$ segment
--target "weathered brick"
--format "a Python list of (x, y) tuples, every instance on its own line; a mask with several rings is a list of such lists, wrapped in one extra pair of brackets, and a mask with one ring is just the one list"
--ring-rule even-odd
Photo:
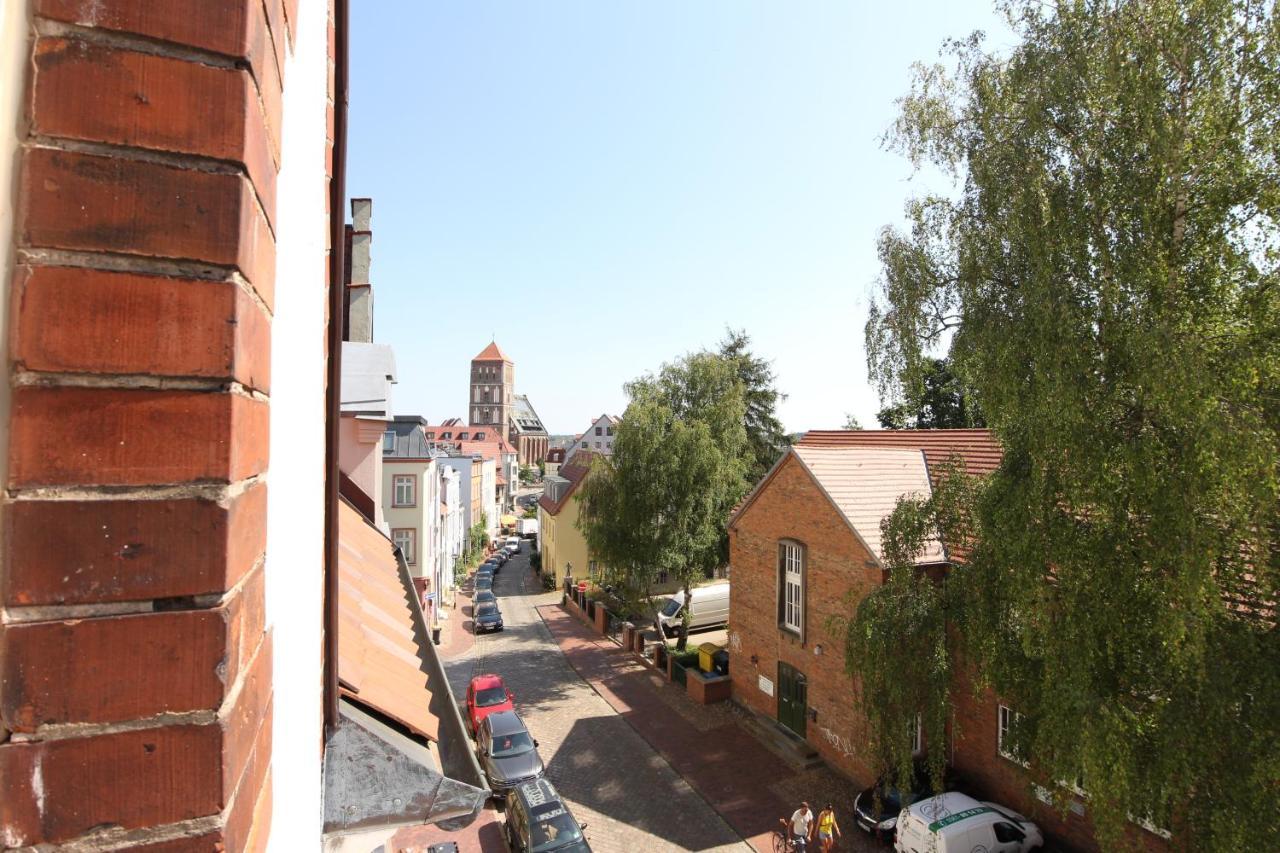
[[(255, 750), (259, 747), (264, 736), (263, 727), (270, 728), (271, 708), (273, 697), (272, 674), (273, 659), (271, 637), (269, 633), (264, 638), (253, 660), (241, 675), (241, 686), (234, 705), (221, 723), (224, 733), (222, 786), (229, 798), (246, 780), (251, 785), (261, 780), (249, 778)], [(269, 739), (266, 753), (269, 757)], [(263, 768), (257, 768), (259, 777)]]
[(275, 243), (248, 181), (241, 175), (208, 173), (148, 162), (48, 149), (29, 149), (24, 156), (20, 209), (19, 240), (23, 246), (130, 254), (169, 259), (195, 260), (236, 268), (250, 281), (269, 307), (272, 301), (275, 255)]
[(67, 841), (97, 827), (114, 826), (129, 830), (213, 815), (219, 812), (220, 734), (217, 725), (176, 726), (73, 739), (0, 745), (0, 784), (6, 795), (0, 798), (0, 835), (8, 846)]
[(277, 163), (271, 151), (254, 82), (248, 71), (222, 68), (69, 39), (44, 37), (36, 41), (33, 65), (34, 89), (30, 112), (33, 131), (47, 136), (119, 144), (175, 153), (199, 155), (242, 164), (256, 187), (269, 218), (274, 218)]
[(19, 501), (6, 507), (2, 542), (6, 571), (0, 574), (0, 600), (7, 606), (84, 604), (212, 594), (230, 589), (259, 560), (265, 548), (267, 485), (261, 482), (234, 498), (228, 507), (203, 499), (127, 501)]
[(12, 292), (10, 357), (28, 370), (43, 371), (218, 378), (234, 380), (261, 391), (270, 390), (270, 320), (257, 303), (234, 282), (184, 279), (67, 267), (21, 267), (15, 274)]
[(34, 387), (15, 388), (12, 399), (9, 482), (11, 487), (67, 485), (142, 485), (204, 481), (235, 481), (264, 471), (267, 463), (269, 415), (267, 404), (235, 393)]
[(228, 640), (228, 624), (221, 610), (196, 610), (7, 625), (0, 632), (5, 690), (0, 703), (4, 724), (12, 730), (31, 731), (44, 724), (116, 722), (164, 713), (217, 709), (226, 689), (222, 672)]

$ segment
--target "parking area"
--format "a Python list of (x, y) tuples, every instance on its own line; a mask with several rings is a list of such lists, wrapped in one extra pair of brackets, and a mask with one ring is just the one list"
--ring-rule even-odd
[[(594, 851), (749, 850), (747, 846), (711, 806), (570, 666), (536, 609), (538, 605), (558, 602), (560, 593), (542, 593), (528, 566), (528, 543), (496, 575), (495, 587), (506, 630), (476, 637), (473, 645), (455, 644), (459, 652), (444, 662), (456, 697), (464, 697), (469, 680), (478, 673), (498, 673), (515, 696), (515, 706), (538, 743), (548, 776), (581, 822), (586, 822), (588, 839)], [(480, 820), (462, 832), (450, 834), (429, 826), (403, 830), (394, 837), (389, 849), (417, 852), (438, 840), (455, 840), (463, 851), (503, 851), (498, 812), (491, 806)], [(459, 624), (470, 625), (469, 599), (460, 595)]]

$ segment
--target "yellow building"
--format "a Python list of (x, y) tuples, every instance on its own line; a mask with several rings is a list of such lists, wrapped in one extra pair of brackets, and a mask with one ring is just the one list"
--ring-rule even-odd
[(580, 506), (576, 492), (589, 471), (590, 454), (579, 454), (579, 458), (560, 469), (558, 475), (544, 478), (544, 493), (539, 502), (539, 531), (543, 573), (555, 573), (557, 585), (562, 585), (567, 575), (579, 580), (590, 578), (599, 579), (598, 566), (589, 553), (584, 534), (577, 528)]

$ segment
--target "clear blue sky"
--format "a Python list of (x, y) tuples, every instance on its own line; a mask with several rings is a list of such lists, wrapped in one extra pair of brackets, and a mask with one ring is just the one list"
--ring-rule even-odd
[(773, 361), (786, 400), (780, 414), (789, 431), (839, 427), (848, 411), (872, 427), (879, 400), (867, 382), (861, 329), (878, 268), (874, 242), (881, 226), (900, 221), (903, 201), (930, 188), (900, 155), (884, 150), (878, 140), (895, 116), (894, 100), (907, 92), (911, 62), (935, 60), (943, 40), (979, 29), (1004, 33), (988, 1), (946, 0), (889, 3), (724, 0), (533, 2), (378, 2), (353, 4), (348, 194), (373, 197), (375, 338), (395, 348), (399, 373), (394, 403), (397, 413), (465, 417), (469, 360), (494, 337), (516, 364), (516, 391), (528, 394), (551, 433), (582, 432), (600, 412), (623, 412), (623, 383), (683, 353), (716, 344), (727, 325), (747, 329), (757, 353)]

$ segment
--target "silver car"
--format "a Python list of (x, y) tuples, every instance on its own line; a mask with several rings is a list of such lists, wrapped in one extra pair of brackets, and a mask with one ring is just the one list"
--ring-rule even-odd
[(532, 738), (516, 711), (501, 711), (485, 717), (477, 733), (477, 750), (481, 766), (488, 777), (491, 789), (497, 792), (509, 789), (525, 781), (541, 776), (545, 767), (537, 751), (537, 742)]

